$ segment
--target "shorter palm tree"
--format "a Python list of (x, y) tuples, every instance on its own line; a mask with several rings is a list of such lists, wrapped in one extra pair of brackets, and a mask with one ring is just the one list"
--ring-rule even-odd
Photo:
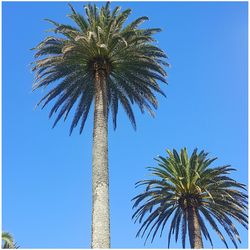
[(237, 249), (236, 239), (241, 242), (239, 234), (231, 219), (236, 220), (246, 228), (248, 228), (247, 203), (247, 196), (242, 190), (246, 190), (245, 185), (237, 182), (228, 176), (230, 172), (236, 170), (229, 165), (216, 167), (209, 167), (217, 158), (209, 159), (204, 151), (198, 153), (196, 148), (189, 159), (185, 148), (178, 154), (176, 150), (171, 151), (167, 150), (168, 156), (165, 158), (160, 156), (155, 160), (159, 163), (157, 167), (148, 168), (157, 179), (145, 180), (137, 182), (136, 186), (145, 186), (145, 191), (133, 198), (134, 204), (133, 208), (137, 208), (133, 216), (136, 222), (142, 223), (142, 224), (136, 236), (146, 237), (145, 244), (150, 235), (152, 235), (152, 243), (160, 227), (160, 236), (162, 235), (165, 226), (171, 217), (168, 236), (168, 248), (170, 245), (171, 234), (175, 234), (175, 240), (178, 241), (178, 237), (180, 230), (182, 235), (182, 245), (185, 249), (186, 234), (189, 233), (190, 248), (203, 248), (203, 244), (202, 235), (213, 245), (207, 226), (207, 222), (213, 228), (228, 249), (228, 245), (221, 230), (218, 225), (220, 224), (231, 240)]

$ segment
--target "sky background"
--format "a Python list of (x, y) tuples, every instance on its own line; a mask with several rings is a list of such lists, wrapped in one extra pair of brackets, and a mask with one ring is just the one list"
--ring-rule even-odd
[[(186, 145), (189, 153), (195, 148), (209, 152), (211, 157), (219, 157), (214, 165), (230, 164), (239, 170), (231, 176), (238, 181), (247, 184), (248, 169), (247, 160), (247, 35), (247, 2), (153, 2), (113, 2), (111, 6), (121, 5), (123, 10), (128, 7), (132, 8), (131, 21), (140, 16), (147, 15), (150, 19), (143, 27), (161, 27), (163, 31), (155, 36), (161, 48), (167, 53), (171, 67), (167, 69), (169, 86), (161, 85), (168, 98), (159, 96), (159, 106), (155, 120), (147, 114), (141, 115), (137, 107), (134, 108), (137, 119), (137, 132), (134, 131), (122, 108), (119, 109), (117, 130), (115, 132), (110, 122), (109, 137), (110, 200), (111, 210), (111, 244), (113, 248), (167, 248), (167, 230), (162, 238), (156, 237), (154, 243), (144, 246), (144, 239), (134, 238), (139, 225), (132, 222), (131, 217), (133, 213), (131, 199), (140, 191), (134, 188), (135, 181), (150, 177), (145, 166), (156, 166), (153, 158), (159, 155), (166, 156), (165, 148), (179, 150)], [(40, 91), (31, 94), (33, 79), (30, 64), (33, 60), (33, 52), (29, 50), (48, 35), (44, 31), (52, 27), (42, 19), (47, 18), (64, 23), (72, 23), (66, 16), (70, 12), (67, 2), (3, 2), (3, 37), (2, 100), (3, 108), (2, 119), (3, 139), (2, 146), (3, 164), (2, 179), (2, 217), (3, 229), (12, 233), (17, 243), (23, 248), (89, 248), (91, 231), (91, 156), (93, 120), (92, 111), (81, 136), (76, 128), (70, 138), (69, 133), (70, 120), (64, 123), (60, 121), (55, 129), (51, 129), (53, 121), (48, 119), (49, 108), (34, 111), (34, 107), (44, 93)], [(241, 248), (248, 248), (247, 231), (240, 225), (239, 230), (242, 240)], [(216, 248), (224, 247), (217, 235), (211, 233)], [(85, 2), (74, 2), (73, 6), (82, 13)], [(177, 248), (182, 246), (172, 241), (171, 247)], [(205, 247), (209, 247), (209, 242), (204, 242)], [(228, 240), (229, 246), (233, 247), (232, 243)]]

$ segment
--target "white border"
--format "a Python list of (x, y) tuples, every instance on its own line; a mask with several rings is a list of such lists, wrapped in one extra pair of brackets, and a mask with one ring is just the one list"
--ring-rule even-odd
[[(250, 11), (249, 2), (248, 0), (239, 1), (231, 0), (219, 0), (221, 1), (212, 0), (208, 1), (196, 0), (188, 1), (190, 0), (174, 0), (170, 1), (160, 0), (155, 1), (149, 0), (134, 0), (124, 1), (118, 0), (116, 1), (109, 1), (112, 2), (248, 2), (248, 84), (249, 82), (249, 72), (250, 68), (249, 61), (249, 30), (250, 24), (249, 15)], [(2, 29), (2, 2), (108, 2), (104, 0), (79, 1), (75, 0), (71, 1), (63, 0), (53, 0), (55, 1), (47, 0), (40, 1), (38, 0), (24, 0), (26, 1), (18, 0), (12, 0), (4, 1), (0, 0), (1, 1), (0, 18), (0, 45), (1, 67), (0, 69), (1, 81), (2, 84)], [(2, 228), (2, 85), (1, 83), (0, 86), (0, 117), (1, 115), (0, 122), (0, 131), (1, 129), (0, 136), (1, 143), (0, 148), (0, 157), (1, 161), (0, 176), (1, 181), (0, 190), (0, 210), (1, 214), (0, 219), (1, 230)], [(249, 188), (250, 174), (249, 168), (250, 162), (250, 149), (249, 136), (250, 120), (249, 115), (250, 117), (249, 109), (250, 111), (250, 104), (249, 100), (250, 92), (249, 83), (248, 85), (248, 196), (250, 196)], [(250, 230), (248, 230), (248, 248), (238, 248), (241, 249), (249, 249)], [(46, 250), (63, 249), (71, 249), (69, 248), (46, 248)], [(162, 249), (160, 248), (151, 248), (149, 249), (155, 250)], [(34, 248), (38, 250), (43, 250), (43, 248)], [(79, 249), (90, 249), (88, 248), (76, 248)], [(250, 213), (248, 208), (248, 216), (250, 216)], [(114, 250), (119, 250), (116, 248), (111, 248)], [(177, 250), (181, 250), (183, 249), (173, 248)], [(217, 250), (225, 250), (222, 248)], [(126, 249), (124, 248), (118, 248), (121, 249)], [(26, 249), (24, 248), (19, 248), (22, 249)], [(136, 249), (134, 248), (129, 248), (132, 249)], [(142, 249), (144, 248), (140, 248), (140, 250)], [(214, 248), (214, 250), (218, 249)], [(28, 248), (31, 249), (33, 248)]]

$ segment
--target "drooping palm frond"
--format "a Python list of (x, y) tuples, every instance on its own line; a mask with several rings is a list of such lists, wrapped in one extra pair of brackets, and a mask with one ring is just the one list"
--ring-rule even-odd
[(154, 92), (164, 95), (157, 82), (160, 81), (166, 83), (166, 73), (163, 67), (169, 64), (165, 61), (166, 57), (164, 52), (154, 44), (153, 35), (161, 30), (156, 28), (144, 29), (138, 27), (145, 21), (149, 19), (144, 16), (139, 18), (125, 26), (124, 24), (127, 20), (131, 12), (130, 8), (123, 11), (117, 6), (112, 12), (109, 2), (99, 10), (96, 5), (89, 4), (84, 7), (85, 11), (85, 15), (81, 15), (70, 5), (72, 13), (67, 16), (75, 22), (75, 27), (63, 24), (47, 19), (55, 28), (49, 30), (55, 34), (45, 39), (34, 48), (36, 61), (33, 64), (33, 69), (36, 73), (35, 82), (33, 86), (33, 90), (50, 87), (51, 88), (38, 104), (44, 107), (53, 100), (56, 100), (50, 112), (50, 118), (55, 112), (59, 112), (53, 126), (63, 117), (66, 119), (69, 113), (77, 103), (77, 106), (69, 133), (81, 122), (80, 134), (82, 131), (87, 117), (95, 94), (94, 85), (94, 78), (95, 66), (97, 62), (101, 70), (105, 71), (107, 83), (107, 95), (106, 99), (110, 111), (115, 129), (119, 103), (122, 105), (134, 128), (136, 128), (136, 124), (134, 115), (131, 105), (135, 103), (138, 105), (142, 113), (146, 110), (153, 116), (158, 104)]
[(15, 249), (20, 247), (15, 243), (14, 242), (13, 236), (10, 233), (6, 232), (2, 232), (2, 241), (3, 243), (2, 248), (5, 249)]
[[(187, 211), (190, 206), (194, 207), (197, 213), (200, 230), (205, 239), (209, 241), (213, 247), (212, 241), (207, 224), (216, 232), (227, 248), (228, 248), (224, 233), (228, 235), (235, 247), (237, 248), (237, 242), (241, 242), (239, 234), (233, 222), (233, 220), (238, 222), (247, 229), (248, 227), (248, 217), (247, 213), (248, 197), (244, 190), (246, 190), (246, 185), (237, 182), (228, 176), (234, 169), (230, 165), (215, 167), (210, 166), (217, 158), (209, 159), (204, 151), (198, 152), (196, 148), (189, 159), (186, 149), (184, 147), (178, 155), (176, 150), (171, 151), (167, 150), (168, 155), (166, 158), (161, 156), (155, 159), (158, 163), (158, 167), (150, 167), (149, 170), (155, 179), (139, 181), (136, 185), (146, 187), (143, 192), (133, 198), (135, 211), (132, 218), (141, 225), (136, 236), (146, 237), (145, 243), (151, 234), (151, 243), (159, 230), (161, 235), (167, 222), (170, 221), (168, 240), (168, 246), (169, 248), (171, 236), (175, 233), (175, 240), (177, 241), (180, 232), (182, 236), (182, 245), (185, 249), (185, 240), (188, 228), (187, 226), (188, 222)], [(224, 228), (224, 232), (222, 232), (220, 228)]]

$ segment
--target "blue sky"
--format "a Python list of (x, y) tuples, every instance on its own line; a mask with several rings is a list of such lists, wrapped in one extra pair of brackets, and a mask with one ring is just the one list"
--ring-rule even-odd
[[(132, 223), (131, 217), (133, 213), (131, 199), (139, 192), (134, 187), (134, 182), (149, 177), (145, 167), (156, 165), (153, 158), (159, 154), (165, 156), (165, 149), (188, 147), (189, 154), (195, 147), (209, 151), (211, 157), (218, 156), (217, 165), (231, 164), (239, 170), (232, 175), (237, 181), (247, 184), (247, 52), (247, 2), (152, 2), (114, 2), (111, 6), (121, 5), (123, 9), (129, 7), (133, 10), (130, 20), (146, 15), (151, 19), (144, 27), (160, 27), (164, 31), (156, 35), (159, 45), (168, 55), (171, 66), (168, 70), (168, 86), (162, 86), (168, 98), (159, 96), (159, 106), (155, 120), (147, 114), (141, 115), (135, 106), (135, 112), (137, 119), (137, 129), (135, 133), (121, 107), (118, 116), (118, 129), (114, 131), (110, 122), (109, 140), (110, 195), (111, 209), (111, 243), (113, 248), (165, 248), (167, 244), (167, 236), (157, 237), (153, 244), (144, 245), (144, 239), (134, 238), (139, 225)], [(3, 107), (2, 120), (3, 131), (2, 214), (3, 229), (12, 233), (20, 246), (24, 248), (88, 248), (90, 244), (91, 222), (91, 155), (93, 120), (93, 113), (89, 115), (84, 131), (80, 136), (77, 129), (69, 136), (70, 121), (59, 123), (55, 129), (51, 129), (53, 121), (48, 119), (49, 108), (42, 110), (34, 110), (35, 105), (44, 93), (39, 92), (31, 93), (33, 78), (29, 65), (33, 60), (33, 52), (29, 50), (41, 41), (47, 35), (44, 31), (51, 27), (42, 19), (47, 18), (64, 23), (71, 22), (66, 16), (70, 11), (66, 2), (3, 2), (3, 54), (2, 103)], [(242, 241), (241, 248), (248, 248), (247, 232), (243, 227), (238, 226)], [(217, 236), (212, 232), (215, 247), (224, 247)], [(72, 3), (78, 11), (82, 12), (84, 2)], [(181, 246), (172, 242), (171, 246), (176, 248)], [(210, 245), (205, 241), (205, 247)]]

